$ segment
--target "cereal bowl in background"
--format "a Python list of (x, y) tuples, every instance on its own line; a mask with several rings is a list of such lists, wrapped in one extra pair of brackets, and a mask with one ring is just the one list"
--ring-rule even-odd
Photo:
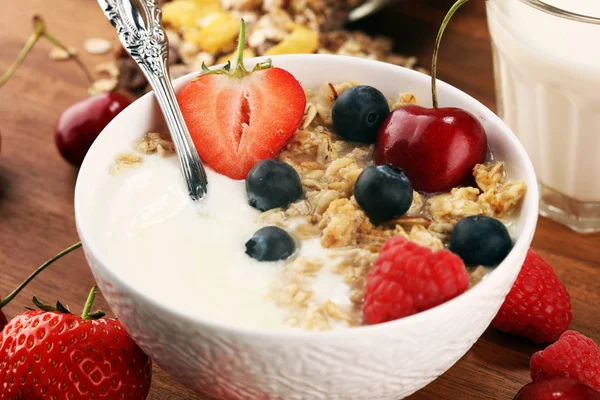
[[(163, 128), (162, 117), (152, 93), (143, 96), (112, 121), (94, 143), (80, 170), (75, 193), (75, 210), (77, 227), (90, 267), (111, 308), (144, 351), (177, 380), (209, 399), (382, 399), (400, 399), (422, 388), (447, 370), (466, 353), (491, 322), (516, 278), (533, 237), (538, 215), (538, 195), (535, 175), (528, 156), (510, 129), (486, 107), (458, 89), (440, 82), (438, 89), (441, 106), (461, 107), (475, 115), (486, 128), (489, 145), (497, 159), (504, 161), (510, 178), (524, 180), (528, 188), (513, 230), (517, 239), (510, 254), (476, 286), (452, 300), (427, 311), (392, 322), (325, 332), (274, 331), (242, 328), (188, 315), (175, 307), (162, 304), (137, 281), (125, 277), (99, 248), (93, 225), (95, 186), (102, 174), (106, 174), (113, 157), (147, 132)], [(273, 57), (273, 64), (291, 72), (305, 88), (316, 88), (324, 82), (358, 81), (377, 88), (390, 98), (401, 92), (415, 93), (420, 105), (430, 106), (430, 77), (408, 69), (370, 60), (330, 55), (290, 55)], [(191, 74), (175, 80), (176, 92), (198, 74)], [(261, 58), (245, 61), (248, 67), (260, 62)], [(176, 268), (177, 255), (173, 254), (173, 264), (164, 268)], [(168, 251), (168, 249), (149, 249), (149, 251)]]

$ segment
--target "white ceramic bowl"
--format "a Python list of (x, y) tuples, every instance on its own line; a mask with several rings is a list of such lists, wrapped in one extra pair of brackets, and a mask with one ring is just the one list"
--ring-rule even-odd
[[(517, 226), (518, 237), (513, 249), (503, 262), (479, 284), (459, 297), (428, 311), (389, 323), (330, 332), (279, 332), (239, 328), (185, 315), (176, 309), (166, 307), (153, 300), (153, 293), (144, 292), (136, 282), (124, 281), (115, 266), (106, 263), (106, 254), (100, 253), (93, 239), (91, 222), (93, 187), (107, 169), (114, 156), (148, 131), (162, 127), (162, 117), (151, 93), (143, 96), (114, 119), (94, 143), (80, 170), (75, 195), (75, 208), (77, 227), (88, 261), (102, 291), (114, 312), (141, 347), (163, 368), (185, 385), (210, 399), (326, 399), (330, 400), (343, 399), (400, 399), (422, 388), (447, 370), (466, 353), (491, 322), (517, 275), (533, 236), (538, 214), (538, 194), (535, 174), (527, 154), (513, 133), (496, 115), (468, 95), (444, 83), (438, 85), (441, 106), (462, 107), (477, 116), (485, 126), (491, 148), (498, 159), (507, 162), (509, 176), (527, 181), (528, 189)], [(430, 78), (417, 72), (388, 64), (356, 58), (324, 55), (291, 55), (273, 57), (273, 65), (289, 70), (306, 87), (317, 87), (324, 82), (358, 81), (378, 88), (388, 96), (395, 96), (400, 92), (413, 92), (421, 105), (430, 106)], [(193, 74), (175, 80), (176, 91), (193, 78)], [(245, 64), (253, 65), (258, 59), (252, 59)]]

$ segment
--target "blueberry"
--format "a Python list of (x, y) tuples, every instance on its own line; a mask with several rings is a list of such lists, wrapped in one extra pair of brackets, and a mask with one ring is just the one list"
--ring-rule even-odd
[(336, 131), (340, 136), (349, 141), (367, 143), (375, 143), (378, 129), (390, 112), (388, 103), (384, 95), (378, 90), (370, 86), (366, 86), (362, 85), (349, 88), (338, 97), (333, 106), (332, 111), (332, 120)]
[(255, 164), (249, 173), (246, 180), (246, 190), (250, 205), (262, 211), (266, 211), (275, 208), (286, 206), (300, 198), (303, 192), (300, 178), (297, 172), (288, 164), (284, 162), (272, 159), (266, 159)]
[(375, 223), (379, 223), (405, 214), (411, 206), (413, 199), (413, 188), (411, 183), (401, 169), (388, 165), (375, 165), (368, 167), (362, 171), (357, 180), (354, 189), (354, 195), (358, 204), (365, 212), (370, 219)]
[(259, 261), (274, 261), (286, 259), (294, 253), (295, 249), (295, 244), (293, 238), (284, 230), (275, 226), (268, 226), (258, 230), (245, 245), (247, 254), (251, 257)]
[(493, 266), (497, 265), (505, 258), (512, 248), (512, 241), (508, 231), (504, 224), (498, 220), (490, 217), (482, 216), (472, 216), (461, 219), (455, 227), (451, 235), (449, 247), (450, 250), (460, 256), (467, 265), (476, 265)]

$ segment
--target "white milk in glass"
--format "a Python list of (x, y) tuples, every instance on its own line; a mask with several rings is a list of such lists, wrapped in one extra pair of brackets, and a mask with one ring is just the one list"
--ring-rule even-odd
[[(488, 0), (487, 5), (489, 26), (493, 42), (499, 114), (515, 132), (530, 155), (541, 185), (541, 212), (579, 231), (600, 230), (600, 46), (600, 24), (582, 22), (539, 10), (520, 0)], [(600, 0), (545, 0), (548, 5), (587, 16), (598, 17), (600, 23)]]

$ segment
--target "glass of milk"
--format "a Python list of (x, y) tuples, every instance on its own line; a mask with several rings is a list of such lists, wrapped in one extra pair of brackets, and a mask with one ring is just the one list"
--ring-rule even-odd
[(540, 213), (580, 232), (600, 232), (600, 46), (600, 0), (487, 0), (488, 21), (493, 43), (495, 72), (499, 114), (517, 135), (529, 154), (537, 174), (540, 187)]

